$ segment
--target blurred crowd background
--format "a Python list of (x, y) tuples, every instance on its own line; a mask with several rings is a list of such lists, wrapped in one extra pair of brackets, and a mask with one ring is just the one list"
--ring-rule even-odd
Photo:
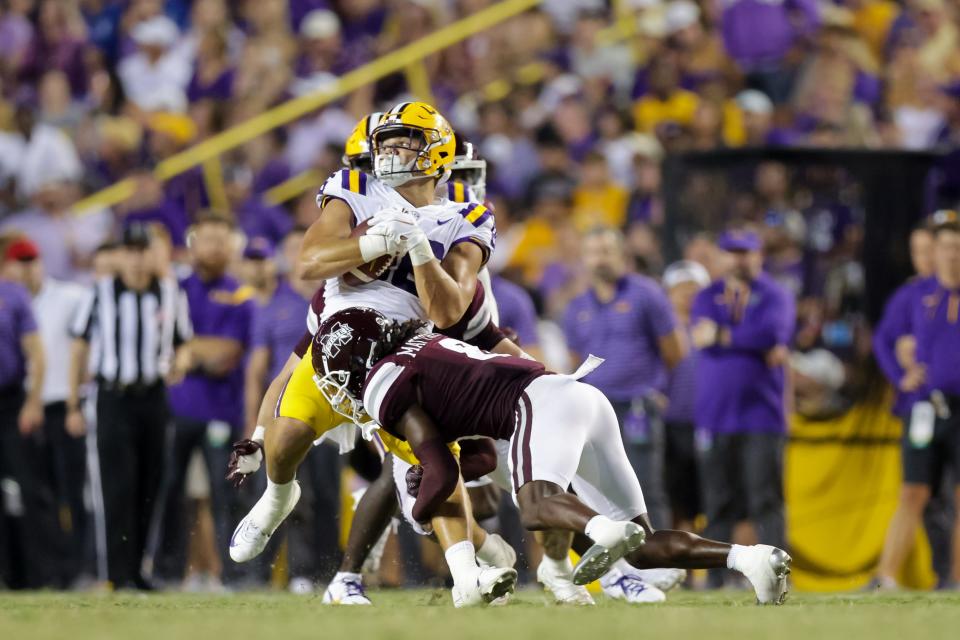
[[(571, 368), (564, 328), (564, 310), (591, 285), (591, 273), (582, 253), (586, 233), (600, 225), (624, 232), (627, 269), (659, 280), (668, 264), (683, 258), (701, 264), (712, 279), (725, 275), (730, 257), (716, 246), (717, 233), (731, 224), (752, 227), (761, 237), (765, 270), (796, 299), (794, 407), (803, 418), (838, 418), (859, 401), (883, 399), (886, 387), (872, 359), (864, 282), (864, 185), (840, 163), (798, 164), (762, 158), (716, 170), (689, 170), (672, 194), (663, 185), (670, 157), (746, 149), (891, 150), (938, 154), (924, 188), (925, 209), (905, 213), (914, 220), (958, 200), (960, 189), (960, 3), (949, 0), (545, 0), (536, 7), (425, 59), (431, 100), (487, 161), (486, 197), (495, 210), (498, 238), (490, 269), (521, 289), (537, 314), (527, 344), (559, 371)], [(27, 235), (36, 246), (48, 277), (85, 285), (114, 271), (113, 245), (132, 222), (151, 225), (156, 272), (184, 277), (197, 257), (185, 246), (186, 231), (199, 215), (213, 208), (232, 219), (247, 238), (248, 253), (231, 256), (228, 270), (268, 301), (276, 274), (290, 274), (298, 233), (317, 218), (316, 187), (340, 165), (344, 141), (361, 116), (413, 97), (408, 75), (397, 73), (226, 153), (221, 160), (223, 193), (213, 193), (199, 166), (163, 182), (151, 171), (157, 164), (278, 104), (331, 87), (340, 76), (494, 3), (485, 0), (5, 0), (0, 11), (0, 233)], [(117, 206), (74, 211), (77, 201), (126, 177), (136, 181), (132, 195)], [(305, 190), (277, 201), (270, 190), (308, 169), (320, 178)], [(908, 273), (906, 236), (898, 257), (904, 278)]]

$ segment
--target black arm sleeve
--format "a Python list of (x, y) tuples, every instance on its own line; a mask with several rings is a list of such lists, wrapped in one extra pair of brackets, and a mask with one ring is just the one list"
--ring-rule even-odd
[(460, 449), (460, 468), (463, 479), (468, 482), (477, 479), (494, 471), (497, 466), (497, 452), (493, 441), (487, 437), (478, 439), (467, 439), (459, 441)]
[(427, 522), (437, 510), (450, 496), (456, 488), (459, 478), (459, 469), (456, 459), (441, 438), (436, 438), (425, 441), (412, 449), (420, 461), (423, 471), (423, 475), (418, 496), (412, 510), (412, 515), (417, 522)]

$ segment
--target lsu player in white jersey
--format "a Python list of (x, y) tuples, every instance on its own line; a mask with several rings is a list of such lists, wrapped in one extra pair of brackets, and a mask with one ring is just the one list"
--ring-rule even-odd
[[(456, 324), (474, 297), (477, 273), (494, 247), (493, 216), (482, 205), (445, 202), (434, 204), (435, 187), (447, 179), (454, 154), (454, 134), (448, 123), (434, 108), (422, 103), (402, 103), (384, 115), (372, 135), (375, 177), (355, 169), (338, 171), (326, 181), (317, 200), (323, 214), (306, 233), (299, 266), (305, 279), (325, 279), (324, 315), (353, 306), (374, 306), (390, 318), (430, 320), (440, 328)], [(264, 447), (267, 462), (268, 486), (263, 496), (238, 527), (231, 544), (231, 556), (247, 559), (256, 555), (299, 499), (299, 488), (294, 479), (296, 470), (318, 433), (302, 420), (292, 419), (281, 428), (266, 431)], [(496, 597), (512, 589), (517, 573), (512, 569), (479, 569), (468, 529), (458, 544), (447, 545), (446, 554), (455, 582), (454, 601), (458, 604)], [(346, 272), (384, 256), (395, 258), (392, 266), (376, 280), (362, 284), (348, 284), (343, 277)], [(365, 235), (351, 238), (351, 229), (367, 221), (370, 225)]]

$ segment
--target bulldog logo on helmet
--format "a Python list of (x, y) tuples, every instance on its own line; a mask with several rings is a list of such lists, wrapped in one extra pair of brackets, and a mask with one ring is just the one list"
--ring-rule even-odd
[(330, 358), (336, 358), (342, 347), (350, 343), (353, 338), (353, 329), (349, 325), (339, 322), (331, 328), (329, 332), (323, 335), (320, 340), (320, 346), (325, 357)]

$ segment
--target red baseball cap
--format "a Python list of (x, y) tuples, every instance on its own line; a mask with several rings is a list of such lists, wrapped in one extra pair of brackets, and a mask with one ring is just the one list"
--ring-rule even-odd
[(39, 258), (39, 250), (35, 243), (26, 238), (20, 238), (9, 245), (4, 255), (4, 261), (30, 261)]

